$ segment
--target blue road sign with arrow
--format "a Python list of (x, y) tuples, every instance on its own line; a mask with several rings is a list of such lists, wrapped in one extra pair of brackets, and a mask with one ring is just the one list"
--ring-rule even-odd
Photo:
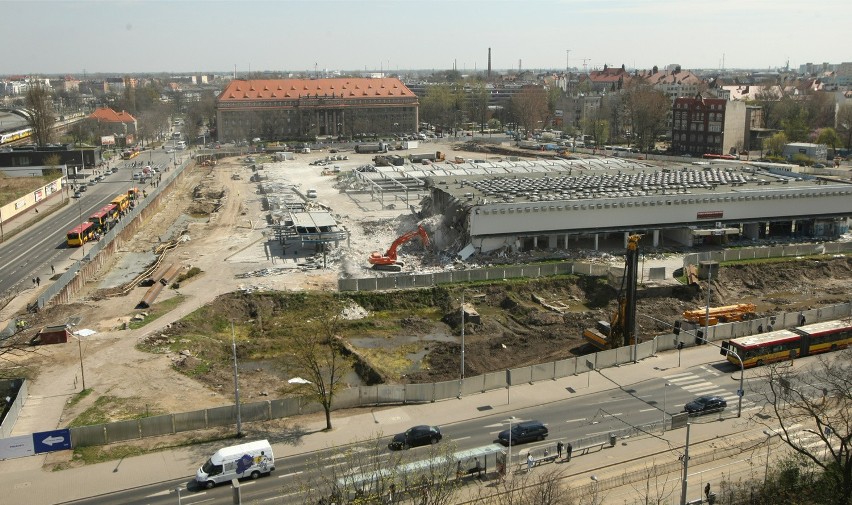
[(36, 454), (66, 450), (71, 448), (70, 429), (61, 429), (52, 431), (38, 432), (33, 434), (34, 449)]

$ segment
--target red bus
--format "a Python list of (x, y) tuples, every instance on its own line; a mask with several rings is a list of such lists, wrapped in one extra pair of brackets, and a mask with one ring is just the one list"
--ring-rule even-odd
[(852, 344), (852, 319), (845, 319), (822, 322), (785, 330), (779, 330), (761, 334), (737, 338), (729, 341), (723, 341), (721, 353), (733, 364), (739, 365), (739, 361), (731, 354), (726, 351), (734, 350), (742, 360), (745, 367), (758, 366), (773, 362), (789, 360), (800, 357), (847, 348)]
[(93, 239), (96, 231), (95, 225), (91, 222), (85, 222), (75, 227), (67, 233), (67, 245), (71, 247), (80, 247), (85, 243)]
[(118, 213), (116, 205), (111, 203), (104, 206), (104, 207), (97, 211), (89, 217), (89, 221), (95, 225), (98, 229), (102, 230), (106, 229), (109, 223), (117, 217)]

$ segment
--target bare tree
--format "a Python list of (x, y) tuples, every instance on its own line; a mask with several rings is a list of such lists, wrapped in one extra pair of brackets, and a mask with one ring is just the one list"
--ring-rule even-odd
[(631, 484), (639, 497), (641, 505), (663, 505), (669, 503), (671, 498), (680, 483), (676, 479), (671, 478), (671, 472), (665, 470), (665, 466), (657, 466), (656, 461), (651, 461), (651, 464), (646, 463), (643, 471), (644, 475), (644, 479), (637, 484)]
[[(848, 366), (852, 350), (847, 350), (839, 353), (820, 357), (812, 367), (794, 370), (778, 364), (767, 367), (767, 386), (763, 393), (772, 423), (780, 425), (780, 429), (777, 433), (782, 441), (794, 451), (824, 471), (822, 488), (827, 494), (825, 503), (848, 505), (852, 499), (852, 369)], [(814, 444), (814, 438), (822, 442)], [(776, 428), (767, 424), (770, 429)]]
[(512, 106), (518, 121), (528, 134), (532, 134), (541, 122), (542, 123), (547, 116), (548, 106), (548, 96), (546, 91), (540, 86), (529, 86), (524, 88), (512, 98)]
[(28, 120), (30, 126), (33, 130), (32, 137), (35, 143), (39, 146), (45, 146), (51, 142), (53, 134), (53, 127), (56, 121), (51, 95), (43, 83), (37, 79), (30, 82), (30, 85), (25, 96), (25, 103), (30, 113)]
[(298, 375), (309, 382), (294, 387), (294, 390), (321, 404), (325, 412), (326, 422), (326, 429), (332, 429), (331, 413), (334, 397), (345, 385), (343, 377), (353, 369), (349, 353), (338, 336), (341, 325), (341, 315), (342, 305), (335, 300), (323, 313), (317, 315), (317, 332), (296, 332), (291, 337), (291, 352), (286, 360), (290, 372)]
[[(476, 505), (576, 505), (584, 503), (590, 503), (574, 497), (576, 493), (566, 489), (565, 472), (561, 470), (546, 470), (537, 468), (535, 472), (526, 474), (518, 474), (511, 478), (497, 482), (494, 487), (481, 488), (476, 498), (468, 502)], [(594, 494), (594, 505), (602, 504), (599, 493), (580, 493), (588, 497)]]
[(632, 129), (637, 145), (641, 151), (648, 152), (654, 148), (657, 137), (664, 132), (666, 125), (666, 117), (672, 105), (665, 94), (644, 83), (631, 81), (627, 86), (625, 104)]

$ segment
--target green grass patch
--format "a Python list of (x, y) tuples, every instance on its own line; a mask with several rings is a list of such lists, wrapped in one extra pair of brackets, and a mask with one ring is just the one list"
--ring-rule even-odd
[(157, 409), (151, 409), (149, 406), (139, 407), (134, 400), (105, 395), (96, 399), (93, 405), (86, 410), (69, 423), (69, 427), (75, 427), (102, 424), (103, 423), (148, 417), (165, 413)]
[(129, 329), (139, 329), (161, 317), (180, 305), (185, 300), (184, 296), (178, 294), (166, 300), (155, 304), (145, 311), (148, 315), (142, 321), (131, 320), (129, 324)]
[(67, 406), (69, 407), (73, 407), (83, 399), (89, 396), (93, 391), (93, 389), (89, 388), (76, 394), (68, 401)]

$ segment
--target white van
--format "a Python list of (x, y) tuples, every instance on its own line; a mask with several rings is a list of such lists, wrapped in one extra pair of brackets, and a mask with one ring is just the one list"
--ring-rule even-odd
[(216, 484), (230, 481), (235, 478), (242, 478), (249, 477), (256, 480), (262, 474), (270, 474), (274, 469), (274, 457), (271, 445), (267, 439), (223, 448), (215, 452), (208, 461), (203, 464), (198, 470), (195, 479), (198, 484), (207, 488), (211, 488)]

